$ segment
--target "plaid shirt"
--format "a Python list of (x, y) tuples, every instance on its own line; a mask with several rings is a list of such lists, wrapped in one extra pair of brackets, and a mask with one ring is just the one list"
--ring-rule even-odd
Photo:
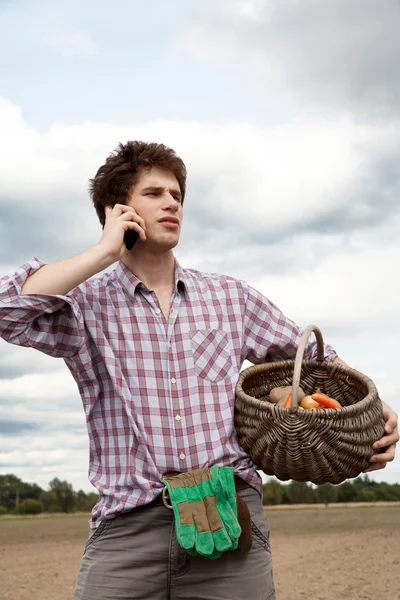
[[(156, 294), (148, 288), (119, 261), (114, 270), (88, 280), (65, 295), (19, 295), (25, 280), (44, 264), (34, 257), (12, 276), (0, 279), (0, 336), (10, 343), (35, 348), (51, 356), (63, 358), (78, 385), (85, 412), (90, 444), (89, 480), (99, 491), (99, 500), (92, 512), (91, 526), (96, 527), (101, 520), (150, 502), (163, 491), (162, 474), (168, 471), (183, 471), (216, 465), (233, 466), (236, 474), (261, 492), (261, 479), (254, 464), (238, 443), (234, 427), (235, 386), (244, 360), (256, 363), (294, 358), (302, 330), (282, 314), (278, 308), (245, 282), (229, 277), (184, 269), (176, 261), (175, 280), (168, 323), (160, 309)], [(317, 355), (314, 341), (307, 346), (306, 357), (312, 359)], [(325, 347), (326, 360), (332, 360), (337, 355), (330, 346)]]

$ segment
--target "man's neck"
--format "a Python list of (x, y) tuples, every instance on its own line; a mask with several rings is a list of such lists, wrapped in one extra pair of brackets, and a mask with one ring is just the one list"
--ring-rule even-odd
[(172, 250), (161, 254), (153, 254), (142, 252), (136, 252), (134, 250), (121, 259), (127, 268), (151, 290), (172, 290), (174, 286), (175, 260)]

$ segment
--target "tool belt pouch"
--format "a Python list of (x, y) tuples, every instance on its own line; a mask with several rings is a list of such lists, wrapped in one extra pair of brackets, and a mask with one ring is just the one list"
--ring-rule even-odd
[(195, 470), (182, 473), (165, 474), (162, 479), (168, 491), (170, 502), (174, 512), (176, 533), (178, 542), (190, 555), (201, 555), (214, 560), (227, 551), (231, 551), (239, 548), (244, 552), (248, 552), (251, 547), (251, 525), (249, 509), (241, 497), (236, 494), (233, 467), (214, 467)]
[(238, 521), (241, 528), (241, 533), (238, 544), (239, 548), (243, 553), (247, 553), (251, 550), (252, 544), (252, 535), (251, 518), (249, 509), (247, 505), (240, 495), (236, 494), (237, 507), (237, 511)]

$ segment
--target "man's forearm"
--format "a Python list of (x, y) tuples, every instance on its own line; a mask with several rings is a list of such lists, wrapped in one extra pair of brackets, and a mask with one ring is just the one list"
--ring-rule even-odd
[(33, 294), (54, 295), (64, 295), (88, 279), (110, 266), (113, 262), (101, 246), (96, 245), (80, 254), (67, 259), (46, 265), (42, 267), (27, 279), (21, 291), (21, 295)]

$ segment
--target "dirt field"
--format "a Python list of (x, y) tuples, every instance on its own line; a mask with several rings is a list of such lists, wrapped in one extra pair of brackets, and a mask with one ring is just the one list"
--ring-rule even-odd
[[(400, 570), (400, 506), (390, 506), (268, 509), (267, 514), (272, 532), (271, 538), (278, 600), (400, 600), (400, 585), (398, 577)], [(88, 516), (84, 515), (50, 518), (0, 519), (0, 600), (71, 600), (75, 581), (84, 543), (88, 533), (87, 522)]]

